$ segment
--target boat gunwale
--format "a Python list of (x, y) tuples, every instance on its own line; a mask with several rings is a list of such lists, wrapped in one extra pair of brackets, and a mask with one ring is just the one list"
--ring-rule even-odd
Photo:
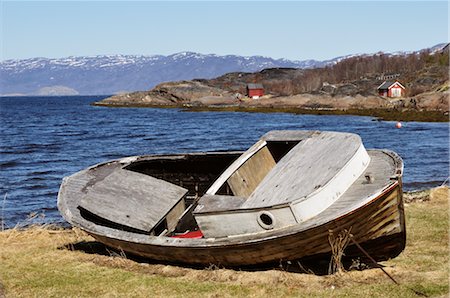
[(176, 160), (177, 159), (182, 159), (187, 156), (217, 155), (226, 155), (241, 154), (245, 151), (234, 150), (232, 151), (207, 151), (172, 153), (150, 154), (129, 156), (121, 158), (113, 159), (101, 162), (90, 166), (71, 175), (66, 177), (70, 177), (78, 173), (85, 171), (92, 170), (101, 166), (104, 166), (115, 163), (119, 164), (123, 164), (123, 168), (127, 167), (133, 163), (146, 161), (149, 160), (155, 160), (163, 158)]

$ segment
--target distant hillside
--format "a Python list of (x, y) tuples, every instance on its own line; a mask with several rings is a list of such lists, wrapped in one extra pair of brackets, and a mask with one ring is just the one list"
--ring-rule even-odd
[(246, 83), (262, 83), (267, 93), (274, 96), (286, 96), (305, 93), (350, 96), (360, 95), (364, 96), (377, 95), (377, 86), (386, 80), (400, 80), (407, 88), (407, 96), (413, 96), (425, 92), (432, 91), (448, 80), (449, 62), (449, 44), (444, 44), (429, 49), (411, 53), (395, 54), (388, 54), (380, 53), (372, 55), (364, 55), (349, 57), (331, 65), (313, 69), (276, 68), (268, 69), (253, 73), (234, 72), (209, 80), (196, 80), (209, 86), (233, 92), (245, 94)]
[[(41, 58), (35, 58), (20, 60), (8, 60), (0, 62), (0, 95), (12, 94), (17, 95), (98, 95), (124, 93), (141, 90), (148, 90), (163, 82), (198, 79), (210, 79), (229, 73), (251, 73), (272, 68), (280, 68), (309, 69), (335, 65), (344, 60), (358, 59), (367, 55), (348, 55), (324, 61), (311, 60), (299, 61), (294, 61), (257, 56), (246, 57), (233, 55), (220, 56), (212, 54), (207, 55), (189, 52), (183, 52), (167, 56), (158, 55), (150, 56), (115, 55), (111, 56), (79, 57), (70, 57), (57, 59)], [(428, 49), (430, 51), (440, 51), (445, 44), (440, 44)], [(387, 56), (402, 56), (409, 53), (399, 52), (383, 55)]]
[(190, 52), (184, 52), (167, 56), (134, 56), (126, 55), (83, 57), (71, 57), (58, 59), (38, 58), (19, 60), (8, 60), (0, 62), (0, 95), (12, 94), (33, 95), (80, 94), (95, 95), (112, 94), (151, 89), (156, 85), (163, 82), (201, 78), (213, 78), (233, 71), (253, 72), (272, 67), (284, 67), (307, 68), (322, 66), (333, 61), (322, 62), (313, 60), (299, 61), (294, 61), (256, 56), (246, 57), (231, 55), (224, 56), (199, 54)]

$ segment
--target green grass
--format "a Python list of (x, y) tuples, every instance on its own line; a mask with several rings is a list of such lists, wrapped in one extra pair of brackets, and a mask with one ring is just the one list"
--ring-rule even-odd
[(151, 297), (155, 296), (210, 297), (271, 297), (418, 297), (414, 290), (431, 297), (449, 295), (449, 261), (448, 250), (449, 236), (448, 189), (441, 189), (431, 193), (429, 201), (406, 204), (407, 244), (405, 251), (396, 258), (382, 263), (386, 269), (401, 285), (396, 285), (378, 269), (372, 269), (361, 271), (351, 271), (328, 276), (319, 276), (274, 270), (251, 272), (223, 269), (208, 269), (200, 270), (160, 264), (139, 263), (128, 259), (65, 249), (64, 246), (82, 241), (94, 241), (91, 237), (77, 229), (65, 230), (56, 230), (40, 227), (36, 227), (23, 230), (7, 230), (0, 233), (0, 298), (3, 290), (7, 297)]

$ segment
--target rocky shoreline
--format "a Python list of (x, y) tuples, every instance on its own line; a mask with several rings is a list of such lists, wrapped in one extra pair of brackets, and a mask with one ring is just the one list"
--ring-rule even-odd
[(300, 114), (335, 115), (349, 115), (372, 116), (382, 120), (405, 121), (449, 122), (449, 90), (427, 92), (411, 97), (396, 99), (372, 95), (365, 96), (358, 94), (353, 96), (333, 95), (321, 93), (308, 93), (285, 96), (266, 95), (258, 99), (251, 99), (238, 94), (234, 94), (229, 91), (207, 85), (199, 81), (182, 81), (161, 84), (149, 91), (142, 91), (112, 96), (101, 101), (92, 103), (96, 106), (120, 107), (181, 108), (190, 111), (224, 111), (247, 112), (284, 112)]

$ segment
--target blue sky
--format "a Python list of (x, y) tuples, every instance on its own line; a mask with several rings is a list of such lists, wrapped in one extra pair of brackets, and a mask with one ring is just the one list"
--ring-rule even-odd
[(37, 57), (47, 57), (51, 58), (86, 55), (121, 54), (151, 55), (158, 54), (166, 55), (183, 51), (220, 54), (257, 55), (298, 60), (312, 59), (323, 60), (343, 55), (360, 53), (389, 52), (403, 50), (417, 50), (448, 41), (448, 1), (414, 1), (387, 2), (377, 1), (290, 1), (286, 2), (262, 1), (180, 1), (135, 1), (74, 1), (1, 1), (1, 60)]

